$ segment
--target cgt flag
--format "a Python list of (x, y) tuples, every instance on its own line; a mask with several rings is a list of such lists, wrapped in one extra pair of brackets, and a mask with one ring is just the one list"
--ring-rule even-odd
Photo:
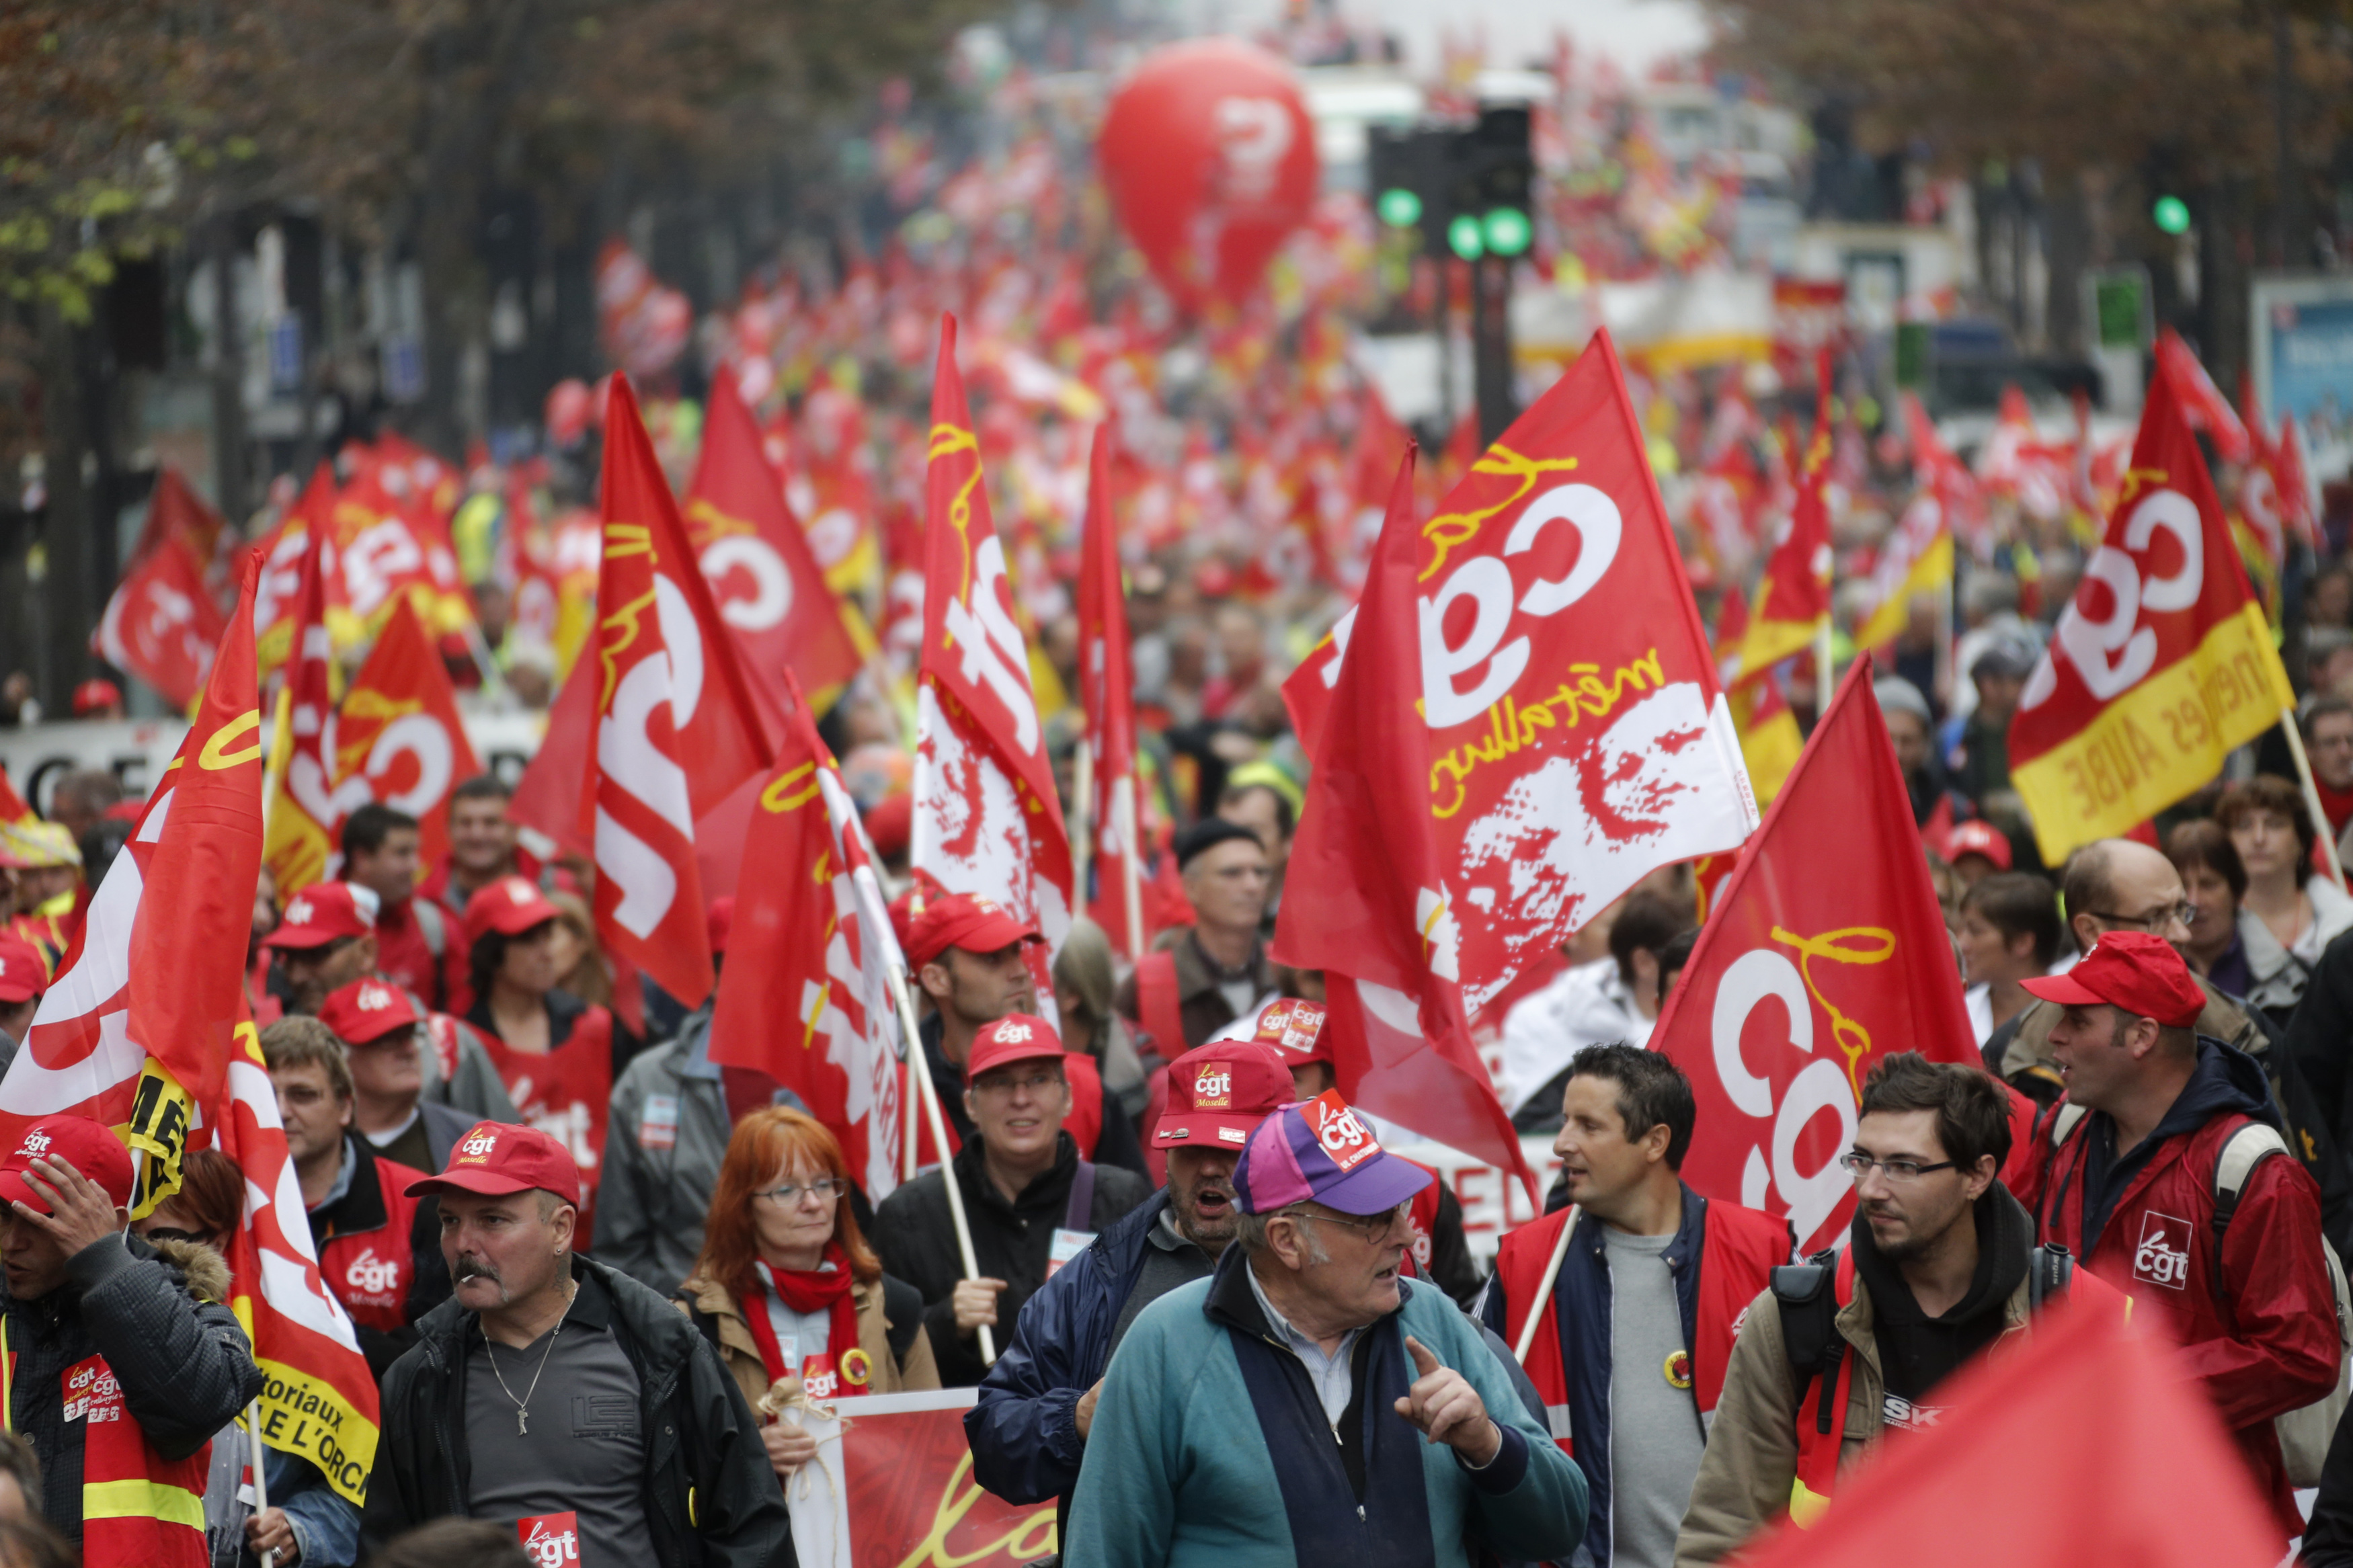
[(1599, 332), (1579, 362), (1483, 455), (1426, 524), (1415, 525), (1410, 460), (1401, 468), (1321, 734), (1275, 943), (1277, 962), (1327, 972), (1345, 1093), (1364, 1109), (1519, 1171), (1518, 1145), (1468, 1037), (1468, 1022), (1519, 974), (1657, 867), (1736, 847), (1757, 820), (1730, 718), (1607, 334)]
[(629, 962), (686, 1006), (698, 1005), (711, 992), (714, 974), (695, 851), (695, 820), (773, 760), (773, 749), (728, 633), (722, 626), (627, 381), (616, 376), (608, 395), (600, 500), (605, 533), (595, 631), (575, 674), (586, 673), (594, 736), (575, 826), (593, 845), (597, 931), (608, 952)]
[(326, 617), (328, 595), (326, 529), (320, 522), (332, 485), (327, 464), (319, 466), (304, 496), (304, 506), (318, 502), (303, 530), (296, 592), (287, 621), (286, 658), (290, 743), (286, 763), (272, 775), (276, 797), (267, 814), (265, 857), (278, 888), (290, 894), (324, 879), (337, 858), (335, 833), (345, 808), (338, 805), (332, 791), (335, 707), (332, 692), (333, 646)]
[(682, 510), (684, 521), (722, 619), (735, 636), (748, 673), (767, 687), (774, 709), (782, 710), (786, 670), (791, 670), (823, 705), (859, 672), (862, 661), (834, 590), (828, 586), (804, 532), (786, 503), (780, 481), (763, 453), (760, 432), (738, 389), (734, 368), (727, 364), (712, 377), (702, 448)]
[(262, 754), (253, 623), (261, 555), (254, 552), (189, 735), (93, 899), (79, 954), (48, 991), (0, 1088), (0, 1139), (16, 1140), (38, 1118), (66, 1111), (111, 1125), (142, 1161), (133, 1213), (143, 1214), (177, 1189), (185, 1152), (214, 1145), (245, 1173), (245, 1220), (231, 1238), (232, 1308), (245, 1327), (266, 1381), (259, 1409), (264, 1442), (312, 1461), (350, 1501), (362, 1502), (377, 1441), (378, 1398), (351, 1323), (321, 1279), (299, 1184), (245, 1002), (243, 963), (262, 853)]
[(447, 802), (455, 786), (482, 772), (463, 726), (447, 667), (410, 600), (396, 602), (386, 626), (341, 703), (330, 731), (329, 754), (337, 782), (332, 800), (340, 819), (362, 805), (375, 801), (413, 816), (419, 822), (419, 863), (438, 867), (448, 849)]
[(1767, 560), (1756, 594), (1754, 609), (1739, 654), (1741, 678), (1752, 677), (1810, 646), (1830, 617), (1832, 555), (1825, 489), (1831, 442), (1828, 359), (1820, 366), (1817, 414), (1798, 479), (1796, 499), (1788, 527)]
[(899, 1180), (901, 1031), (890, 988), (890, 973), (905, 969), (862, 826), (830, 752), (816, 730), (811, 710), (788, 673), (792, 700), (778, 768), (761, 791), (744, 846), (746, 858), (766, 874), (748, 879), (739, 894), (730, 937), (731, 958), (721, 977), (710, 1036), (712, 1062), (759, 1069), (795, 1092), (815, 1118), (833, 1131), (869, 1201), (880, 1202)]
[(177, 710), (191, 701), (204, 683), (222, 626), (220, 614), (204, 581), (202, 569), (182, 537), (166, 536), (130, 568), (109, 601), (91, 639), (91, 651), (115, 668), (147, 683)]
[(1697, 1191), (1788, 1218), (1806, 1253), (1840, 1240), (1852, 1214), (1852, 1183), (1838, 1160), (1851, 1146), (1862, 1080), (1883, 1054), (1916, 1049), (1935, 1061), (1978, 1061), (1947, 936), (1894, 752), (1872, 689), (1868, 658), (1855, 662), (1763, 823), (1715, 898), (1694, 949), (1656, 1025), (1651, 1041), (1687, 1072), (1697, 1096), (1699, 1131), (1681, 1173)]
[(2127, 471), (2101, 546), (2085, 563), (2082, 584), (2023, 690), (2008, 741), (2012, 779), (2031, 816), (2043, 860), (2054, 866), (2079, 845), (2129, 831), (2214, 778), (2229, 752), (2278, 723), (2295, 700), (2185, 413), (2177, 377), (2154, 375)]
[(1088, 907), (1113, 949), (1134, 961), (1141, 957), (1146, 934), (1142, 909), (1133, 674), (1115, 521), (1112, 508), (1108, 425), (1096, 426), (1091, 456), (1091, 485), (1083, 533), (1077, 599), (1080, 645), (1079, 691), (1092, 763), (1092, 797), (1084, 803), (1097, 889)]
[(1031, 957), (1042, 1011), (1052, 1017), (1048, 965), (1069, 931), (1073, 905), (1071, 858), (1021, 632), (1017, 624), (1003, 549), (992, 524), (979, 455), (955, 356), (956, 323), (944, 315), (928, 449), (924, 596), (911, 862), (924, 898), (952, 892), (983, 895), (1038, 927), (1047, 944)]

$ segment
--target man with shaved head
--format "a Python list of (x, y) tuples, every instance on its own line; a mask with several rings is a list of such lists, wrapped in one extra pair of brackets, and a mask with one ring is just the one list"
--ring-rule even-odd
[[(2182, 879), (2168, 858), (2154, 847), (2128, 839), (2109, 837), (2080, 847), (2064, 864), (2061, 889), (2063, 916), (2080, 951), (2088, 952), (2102, 935), (2116, 930), (2154, 934), (2179, 947), (2189, 939), (2189, 905)], [(2061, 1010), (2048, 1002), (2037, 1002), (1991, 1034), (1983, 1049), (1987, 1067), (2024, 1093), (2046, 1104), (2059, 1100), (2063, 1086), (2050, 1036)], [(2197, 982), (2208, 998), (2195, 1031), (2260, 1057), (2271, 1042), (2251, 1009), (2199, 976)]]

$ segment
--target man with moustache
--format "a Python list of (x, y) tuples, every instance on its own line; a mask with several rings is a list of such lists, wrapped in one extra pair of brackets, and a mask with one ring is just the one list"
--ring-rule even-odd
[(1234, 1165), (1260, 1120), (1292, 1100), (1293, 1084), (1288, 1065), (1275, 1047), (1252, 1041), (1215, 1041), (1183, 1055), (1167, 1069), (1168, 1103), (1155, 1124), (1149, 1142), (1167, 1158), (1168, 1185), (1102, 1234), (1023, 1305), (1011, 1340), (980, 1385), (978, 1405), (965, 1416), (976, 1481), (1017, 1505), (1059, 1500), (1059, 1538), (1067, 1539), (1069, 1510), (1105, 1371), (1121, 1341), (1144, 1308), (1180, 1285), (1208, 1276), (1235, 1233)]
[(384, 1382), (382, 1438), (367, 1501), (369, 1532), (379, 1540), (452, 1513), (509, 1523), (540, 1561), (576, 1562), (584, 1568), (705, 1563), (756, 1568), (790, 1559), (788, 1516), (750, 1408), (709, 1343), (666, 1300), (631, 1279), (572, 1251), (580, 1198), (577, 1167), (562, 1143), (536, 1129), (484, 1121), (459, 1141), (442, 1173), (411, 1184), (408, 1195), (438, 1197), (441, 1241), (455, 1294), (418, 1323), (419, 1342), (394, 1364)]

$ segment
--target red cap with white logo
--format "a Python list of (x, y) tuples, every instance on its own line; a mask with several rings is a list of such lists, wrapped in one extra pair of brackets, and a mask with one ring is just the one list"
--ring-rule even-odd
[(372, 934), (380, 902), (374, 890), (344, 881), (317, 882), (299, 891), (286, 905), (281, 924), (265, 939), (265, 945), (277, 949), (306, 950), (320, 947), (339, 940)]
[(369, 975), (329, 994), (321, 1007), (318, 1019), (347, 1045), (362, 1045), (399, 1029), (410, 1028), (419, 1021), (419, 1016), (406, 994), (395, 984)]
[(576, 1206), (581, 1200), (578, 1169), (565, 1146), (550, 1134), (531, 1127), (487, 1121), (479, 1122), (458, 1141), (442, 1173), (410, 1183), (405, 1191), (410, 1196), (458, 1192), (496, 1196), (543, 1189)]
[(123, 1142), (106, 1126), (90, 1118), (64, 1113), (42, 1119), (25, 1131), (16, 1147), (0, 1161), (0, 1205), (21, 1202), (42, 1215), (54, 1214), (51, 1205), (25, 1179), (36, 1158), (58, 1158), (103, 1190), (115, 1207), (128, 1206), (132, 1194), (133, 1174), (130, 1155)]
[(1039, 1059), (1060, 1060), (1065, 1053), (1057, 1031), (1041, 1018), (1023, 1014), (1009, 1014), (979, 1030), (965, 1066), (967, 1083), (992, 1070), (1014, 1062)]
[(492, 931), (507, 936), (518, 935), (558, 916), (558, 911), (530, 879), (518, 876), (504, 876), (474, 892), (467, 905), (464, 922), (469, 944)]
[(0, 1004), (19, 1004), (44, 994), (48, 983), (47, 970), (39, 952), (29, 942), (9, 931), (0, 931)]

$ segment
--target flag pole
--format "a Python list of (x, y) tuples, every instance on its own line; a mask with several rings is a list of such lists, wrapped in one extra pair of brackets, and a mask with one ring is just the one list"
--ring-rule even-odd
[[(954, 1172), (938, 1092), (921, 1054), (921, 1045), (903, 970), (894, 963), (889, 970), (894, 1001), (908, 1046), (906, 1056), (910, 1076), (934, 1145), (941, 1154), (941, 1172), (958, 1245), (964, 1279), (980, 1279), (961, 1191)], [(976, 1327), (983, 1364), (992, 1366), (996, 1358), (993, 1335), (987, 1324)], [(908, 1139), (907, 1174), (913, 1175), (913, 1139)]]
[(1113, 806), (1115, 830), (1124, 847), (1122, 872), (1124, 903), (1130, 962), (1139, 963), (1145, 951), (1141, 908), (1141, 861), (1143, 846), (1139, 843), (1138, 816), (1133, 763), (1128, 771), (1114, 781)]
[(2347, 877), (2338, 858), (2335, 835), (2316, 786), (2316, 783), (2300, 731), (2299, 721), (2293, 705), (2283, 709), (2281, 722), (2295, 763), (2306, 808), (2312, 816), (2315, 831), (2322, 846), (2327, 871), (2340, 891), (2347, 890)]
[(1537, 1327), (1542, 1319), (1578, 1216), (1578, 1208), (1572, 1204), (1566, 1212), (1560, 1234), (1539, 1281), (1538, 1287), (1514, 1349), (1514, 1359), (1525, 1364)]
[(1957, 574), (1957, 569), (1947, 574), (1942, 591), (1934, 596), (1936, 646), (1933, 679), (1937, 689), (1933, 698), (1940, 709), (1949, 710), (1954, 689), (1953, 647)]
[(1834, 683), (1832, 676), (1832, 628), (1831, 619), (1826, 616), (1817, 631), (1814, 649), (1816, 670), (1816, 723), (1828, 710), (1834, 694)]
[[(252, 1474), (255, 1500), (254, 1517), (258, 1517), (269, 1509), (266, 1479), (264, 1446), (260, 1437), (259, 1399), (249, 1403), (246, 1412), (248, 1430), (249, 1461)], [(275, 1550), (265, 1550), (259, 1553), (261, 1568), (275, 1568)]]
[(1073, 814), (1077, 823), (1071, 835), (1073, 873), (1073, 914), (1084, 916), (1088, 908), (1089, 874), (1094, 837), (1094, 762), (1092, 742), (1082, 734), (1077, 742), (1074, 767)]

